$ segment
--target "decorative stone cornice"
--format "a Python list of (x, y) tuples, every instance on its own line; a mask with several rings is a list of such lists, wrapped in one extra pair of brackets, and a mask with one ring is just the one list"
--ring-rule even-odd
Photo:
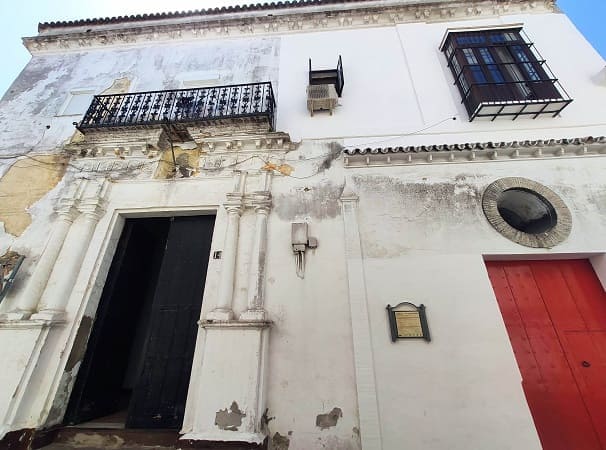
[(555, 0), (522, 0), (432, 1), (405, 2), (401, 0), (373, 0), (354, 2), (296, 2), (298, 6), (286, 7), (280, 5), (254, 10), (227, 12), (223, 14), (195, 14), (184, 17), (167, 17), (132, 20), (85, 21), (77, 22), (71, 25), (43, 28), (40, 35), (22, 39), (30, 53), (77, 51), (90, 48), (142, 44), (180, 40), (214, 39), (224, 37), (281, 34), (305, 31), (318, 31), (385, 26), (403, 23), (463, 20), (467, 18), (488, 18), (511, 14), (552, 12), (556, 10)]
[(66, 146), (65, 144), (65, 150), (74, 155), (82, 157), (100, 157), (112, 155), (122, 159), (139, 154), (143, 156), (153, 158), (161, 151), (171, 148), (165, 131), (161, 128), (156, 128), (149, 127), (138, 129), (110, 129), (92, 132), (88, 131), (85, 135), (78, 132)]
[(531, 159), (606, 155), (606, 136), (590, 137), (580, 138), (536, 140), (474, 143), (373, 148), (349, 148), (344, 151), (344, 163), (346, 167), (355, 167), (401, 165), (485, 161)]
[(297, 148), (298, 144), (291, 141), (289, 133), (277, 132), (257, 133), (247, 134), (245, 130), (235, 129), (233, 133), (229, 133), (220, 135), (203, 133), (203, 128), (199, 133), (195, 133), (193, 129), (188, 129), (188, 131), (201, 150), (211, 153), (232, 153), (236, 151), (242, 152), (246, 151), (257, 152), (260, 150), (291, 151)]
[(65, 150), (72, 155), (71, 166), (80, 172), (105, 175), (112, 174), (129, 174), (136, 178), (146, 178), (151, 176), (161, 153), (170, 148), (167, 137), (164, 131), (160, 129), (139, 129), (137, 130), (112, 130), (93, 132), (89, 132), (85, 135), (78, 134), (71, 142), (64, 146)]

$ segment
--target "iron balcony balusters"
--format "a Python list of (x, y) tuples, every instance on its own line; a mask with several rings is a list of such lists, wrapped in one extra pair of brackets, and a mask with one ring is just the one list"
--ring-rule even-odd
[(188, 89), (169, 90), (95, 96), (82, 121), (77, 125), (77, 129), (83, 133), (90, 130), (119, 127), (137, 127), (149, 125), (166, 125), (209, 122), (211, 121), (248, 118), (254, 120), (266, 121), (269, 127), (273, 132), (275, 123), (275, 100), (271, 82), (256, 83)]

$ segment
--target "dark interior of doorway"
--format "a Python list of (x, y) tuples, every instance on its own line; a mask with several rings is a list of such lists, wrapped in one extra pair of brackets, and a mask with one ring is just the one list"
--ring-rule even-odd
[(133, 219), (126, 220), (105, 284), (94, 320), (85, 355), (80, 366), (64, 419), (64, 424), (114, 428), (178, 429), (182, 423), (197, 332), (197, 321), (200, 312), (215, 216), (197, 216)]

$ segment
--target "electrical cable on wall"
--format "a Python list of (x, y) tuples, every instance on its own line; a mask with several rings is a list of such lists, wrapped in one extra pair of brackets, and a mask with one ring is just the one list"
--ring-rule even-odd
[[(70, 167), (82, 173), (83, 169), (69, 162), (48, 162), (37, 159), (28, 154), (38, 146), (45, 136), (46, 130), (50, 129), (50, 125), (47, 125), (40, 138), (27, 152), (19, 154), (9, 155), (0, 155), (0, 160), (24, 157), (34, 161), (39, 164), (28, 166), (20, 166), (15, 168), (41, 167), (39, 165), (53, 166), (60, 165)], [(435, 127), (450, 120), (456, 120), (458, 116), (450, 116), (426, 127), (414, 131), (393, 136), (389, 138), (347, 146), (342, 146), (342, 149), (357, 148), (392, 141), (399, 138), (414, 135)], [(265, 160), (260, 155), (253, 155), (242, 160), (223, 166), (223, 169), (235, 167), (243, 163), (256, 158), (263, 162), (265, 166), (275, 165), (269, 159)], [(279, 160), (282, 162), (304, 162), (327, 158), (328, 154), (324, 154), (316, 156), (293, 159), (284, 158)], [(164, 164), (168, 164), (175, 171), (179, 167), (176, 162), (173, 143), (172, 139), (169, 139), (173, 161), (162, 161)], [(320, 172), (320, 168), (316, 172), (310, 175), (300, 177), (281, 171), (277, 171), (285, 176), (295, 179), (307, 179), (315, 176)], [(142, 165), (159, 163), (157, 160), (142, 163)], [(87, 144), (103, 144), (103, 141), (92, 141)], [(217, 170), (200, 167), (199, 170), (212, 171)], [(271, 168), (266, 170), (276, 170)]]

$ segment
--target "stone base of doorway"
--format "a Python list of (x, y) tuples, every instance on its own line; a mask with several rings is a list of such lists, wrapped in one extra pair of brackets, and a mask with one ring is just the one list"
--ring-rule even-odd
[(261, 444), (237, 442), (181, 440), (178, 432), (174, 430), (126, 429), (108, 429), (69, 427), (61, 427), (51, 430), (36, 431), (32, 439), (22, 440), (20, 446), (0, 447), (18, 450), (86, 450), (105, 449), (128, 450), (175, 450), (179, 449), (220, 450), (267, 450), (267, 440)]

